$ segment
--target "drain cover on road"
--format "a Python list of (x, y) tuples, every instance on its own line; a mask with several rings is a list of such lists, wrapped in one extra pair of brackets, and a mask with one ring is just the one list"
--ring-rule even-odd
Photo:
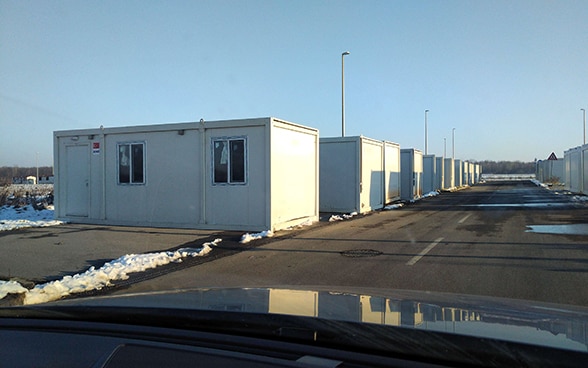
[(352, 249), (354, 250), (349, 250), (341, 252), (341, 255), (349, 257), (372, 257), (377, 256), (383, 254), (383, 252), (371, 249)]

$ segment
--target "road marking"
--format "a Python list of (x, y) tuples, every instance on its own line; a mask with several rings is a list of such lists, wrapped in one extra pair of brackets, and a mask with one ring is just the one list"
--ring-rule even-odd
[(467, 215), (457, 222), (460, 224), (464, 223), (472, 214), (469, 214)]
[(416, 256), (406, 263), (406, 265), (411, 266), (415, 264), (425, 255), (429, 252), (445, 238), (441, 237), (440, 237), (430, 244), (422, 251)]

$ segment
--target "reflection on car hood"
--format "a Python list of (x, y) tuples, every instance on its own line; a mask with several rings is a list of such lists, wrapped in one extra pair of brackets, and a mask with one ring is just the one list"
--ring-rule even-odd
[(164, 308), (263, 314), (275, 314), (374, 324), (497, 339), (588, 352), (588, 308), (499, 298), (440, 293), (399, 290), (387, 290), (359, 288), (334, 291), (317, 287), (310, 289), (260, 288), (226, 289), (191, 289), (66, 300), (49, 304), (54, 306), (59, 305), (158, 308)]

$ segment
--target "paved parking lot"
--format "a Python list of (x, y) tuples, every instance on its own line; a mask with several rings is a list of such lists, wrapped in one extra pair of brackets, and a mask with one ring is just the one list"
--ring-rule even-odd
[(41, 228), (30, 228), (0, 233), (0, 279), (15, 278), (24, 282), (31, 281), (37, 283), (61, 278), (66, 275), (70, 275), (87, 270), (91, 266), (100, 267), (106, 262), (127, 254), (155, 252), (164, 251), (186, 246), (196, 247), (219, 236), (218, 231), (212, 231), (177, 229), (143, 228), (70, 224)]

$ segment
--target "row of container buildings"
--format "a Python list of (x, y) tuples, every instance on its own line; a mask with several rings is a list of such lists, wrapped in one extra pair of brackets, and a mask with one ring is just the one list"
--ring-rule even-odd
[(75, 222), (117, 225), (156, 226), (255, 231), (260, 230), (278, 230), (319, 219), (319, 212), (360, 213), (380, 209), (393, 201), (417, 199), (428, 192), (475, 184), (482, 175), (478, 164), (423, 154), (418, 149), (401, 149), (399, 144), (360, 136), (333, 138), (319, 138), (319, 130), (270, 117), (265, 118), (141, 126), (60, 131), (54, 132), (55, 214), (58, 219)]
[(564, 159), (559, 159), (553, 154), (546, 160), (539, 160), (536, 164), (536, 179), (541, 182), (546, 183), (559, 184), (563, 184), (564, 188), (574, 193), (588, 194), (588, 143), (568, 150), (564, 152)]

